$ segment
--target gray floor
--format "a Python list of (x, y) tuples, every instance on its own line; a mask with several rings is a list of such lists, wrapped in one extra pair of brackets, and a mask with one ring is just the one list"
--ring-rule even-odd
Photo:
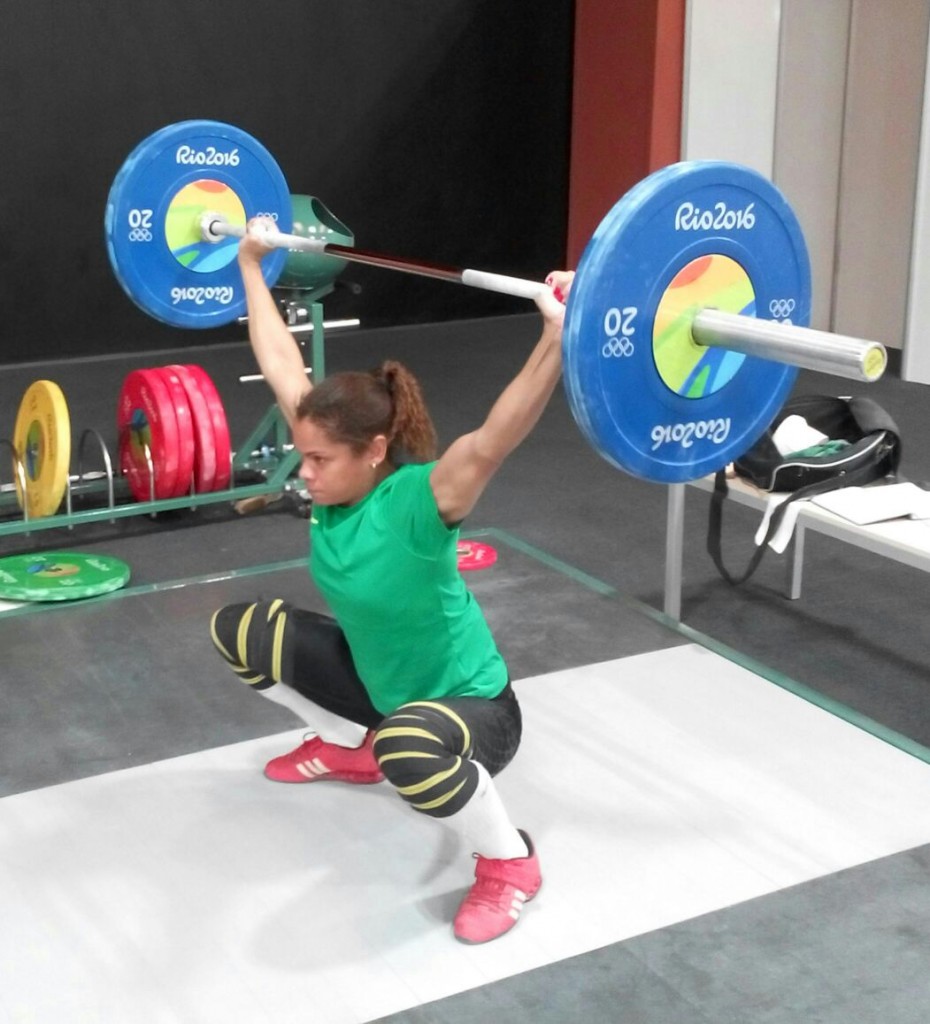
[(930, 849), (924, 847), (745, 903), (399, 1014), (381, 1018), (382, 1024), (470, 1024), (477, 1020), (660, 1024), (878, 1024), (917, 1024), (926, 1021), (930, 1003), (925, 951), (930, 940), (930, 894), (926, 883), (930, 862)]
[[(928, 851), (922, 848), (812, 882), (390, 1018), (438, 1023), (490, 1016), (514, 1022), (567, 1020), (791, 1022), (802, 1020), (907, 1022), (927, 1019), (930, 983), (922, 970), (930, 924), (925, 886)], [(103, 603), (4, 618), (1, 790), (6, 795), (288, 728), (244, 700), (230, 715), (228, 681), (203, 651), (202, 607), (188, 608), (182, 589), (167, 620), (139, 593), (132, 618), (102, 614)], [(679, 644), (683, 640), (635, 605), (662, 606), (665, 488), (618, 474), (584, 445), (560, 393), (537, 431), (488, 491), (469, 528), (498, 530), (508, 572), (476, 583), (518, 675), (531, 674)], [(718, 578), (703, 549), (707, 503), (689, 501), (683, 618), (690, 626), (918, 742), (930, 746), (930, 696), (925, 636), (930, 599), (923, 575), (821, 538), (808, 546), (803, 600), (790, 604), (780, 595), (784, 568), (770, 555), (752, 582), (735, 591)], [(306, 522), (279, 508), (245, 520), (214, 507), (196, 514), (0, 539), (2, 552), (82, 546), (127, 558), (133, 568), (132, 587), (151, 588), (176, 580), (238, 570), (231, 588), (254, 596), (249, 569), (297, 560), (305, 549)], [(535, 318), (335, 335), (328, 343), (329, 369), (370, 364), (387, 355), (405, 360), (422, 376), (444, 441), (474, 425), (534, 340)], [(25, 385), (40, 375), (58, 380), (69, 399), (75, 431), (93, 425), (112, 443), (115, 397), (126, 369), (181, 360), (205, 364), (225, 398), (235, 438), (243, 436), (268, 404), (262, 385), (238, 385), (238, 375), (254, 369), (244, 345), (155, 354), (149, 359), (91, 361), (80, 365), (6, 368), (0, 376), (0, 406), (12, 418)], [(888, 378), (872, 390), (903, 427), (905, 475), (919, 481), (930, 479), (930, 464), (920, 445), (929, 424), (923, 389)], [(727, 554), (737, 566), (748, 556), (752, 516), (734, 509), (727, 519)], [(130, 644), (138, 651), (138, 675), (117, 680), (108, 671), (108, 650)], [(802, 373), (799, 389), (849, 394), (849, 382)], [(178, 717), (171, 700), (180, 688), (198, 692), (198, 715)], [(304, 591), (304, 570), (284, 567), (274, 576), (285, 590)], [(82, 649), (81, 679), (59, 651)], [(534, 552), (568, 569), (554, 572)]]
[[(394, 1016), (393, 1020), (457, 1021), (481, 1011), (508, 1020), (916, 1020), (899, 991), (926, 1007), (930, 983), (922, 967), (928, 917), (921, 873), (927, 848), (871, 862), (883, 849), (906, 850), (930, 834), (924, 797), (929, 767), (758, 678), (704, 653), (618, 597), (599, 594), (587, 581), (495, 536), (499, 564), (473, 581), (514, 668), (529, 730), (519, 763), (500, 782), (531, 819), (546, 853), (547, 888), (529, 921), (497, 950), (482, 949), (473, 964), (448, 935), (448, 919), (466, 870), (445, 844), (431, 856), (432, 834), (412, 835), (387, 794), (270, 786), (259, 776), (263, 750), (293, 742), (295, 721), (243, 687), (210, 650), (203, 623), (214, 604), (261, 593), (309, 594), (303, 571), (283, 565), (242, 567), (240, 573), (142, 582), (98, 601), (0, 614), (0, 644), (10, 652), (4, 708), (15, 713), (0, 753), (0, 768), (12, 787), (0, 804), (0, 857), (11, 873), (0, 885), (11, 930), (0, 934), (0, 978), (16, 963), (0, 991), (0, 1018), (34, 1022), (84, 1018), (92, 1005), (101, 1024), (125, 1020), (119, 1009), (140, 1000), (132, 1019), (208, 1023), (226, 972), (238, 963), (236, 981), (263, 1012), (257, 1017), (224, 1010), (223, 1020), (279, 1019), (268, 1005), (359, 961), (359, 923), (371, 923), (369, 971), (382, 977), (386, 956), (403, 978), (435, 957), (438, 974), (497, 965), (490, 983), (456, 981), (445, 991), (469, 990)], [(329, 955), (290, 938), (299, 907), (324, 917)], [(306, 998), (319, 1022), (371, 1020), (347, 1013), (346, 994), (327, 990)], [(591, 927), (605, 936), (584, 955), (552, 955)], [(524, 679), (533, 658), (544, 660), (564, 680)], [(373, 834), (393, 866), (387, 873), (371, 865)], [(411, 874), (435, 888), (425, 899), (408, 890)], [(368, 890), (390, 904), (374, 915)], [(60, 992), (43, 988), (53, 977), (69, 979)], [(779, 891), (799, 870), (808, 883)], [(527, 616), (543, 627), (534, 637), (523, 631)], [(126, 901), (137, 907), (137, 918), (119, 911)]]

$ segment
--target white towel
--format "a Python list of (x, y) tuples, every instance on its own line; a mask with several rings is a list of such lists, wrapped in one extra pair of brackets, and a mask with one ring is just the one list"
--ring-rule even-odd
[(814, 428), (802, 417), (798, 415), (789, 415), (779, 425), (773, 433), (772, 438), (774, 444), (780, 455), (784, 456), (801, 451), (823, 443), (829, 439), (826, 435)]
[[(800, 499), (793, 502), (787, 509), (774, 535), (769, 542), (769, 547), (779, 554), (783, 553), (787, 547), (793, 534), (802, 503), (808, 499)], [(755, 535), (755, 542), (757, 546), (762, 544), (765, 538), (772, 515), (777, 507), (783, 503), (790, 495), (786, 493), (772, 493), (769, 497), (762, 521)]]

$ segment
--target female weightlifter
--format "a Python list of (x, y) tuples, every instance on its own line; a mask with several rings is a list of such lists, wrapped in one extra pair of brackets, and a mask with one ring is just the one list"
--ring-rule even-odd
[(247, 297), (250, 339), (258, 364), (285, 416), (302, 459), (300, 475), (312, 500), (310, 570), (334, 617), (298, 608), (279, 600), (221, 608), (210, 627), (215, 646), (241, 679), (261, 694), (292, 709), (313, 731), (298, 748), (269, 762), (264, 773), (274, 781), (299, 783), (331, 780), (365, 785), (386, 779), (409, 806), (452, 827), (476, 854), (475, 881), (454, 919), (454, 936), (466, 943), (488, 942), (510, 930), (541, 885), (540, 863), (529, 835), (513, 826), (492, 780), (513, 758), (521, 737), (521, 714), (506, 667), (480, 609), (456, 568), (459, 528), (502, 463), (537, 423), (560, 377), (563, 306), (556, 296), (567, 296), (573, 274), (554, 272), (537, 304), (544, 318), (541, 336), (524, 367), (498, 398), (481, 427), (457, 439), (436, 461), (434, 429), (415, 376), (401, 364), (389, 360), (373, 371), (334, 374), (311, 389), (298, 345), (286, 327), (261, 272), (261, 259), (271, 250), (253, 233), (246, 234), (239, 246), (239, 264)]

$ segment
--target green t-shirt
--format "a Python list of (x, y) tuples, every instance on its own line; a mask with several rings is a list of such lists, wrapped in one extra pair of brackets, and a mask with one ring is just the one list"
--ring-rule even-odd
[(480, 607), (465, 585), (457, 565), (458, 527), (449, 528), (440, 518), (430, 484), (431, 464), (401, 466), (358, 503), (351, 506), (314, 506), (311, 522), (310, 573), (344, 632), (358, 672), (378, 710), (387, 715), (407, 701), (456, 696), (495, 697), (507, 683), (507, 670)]

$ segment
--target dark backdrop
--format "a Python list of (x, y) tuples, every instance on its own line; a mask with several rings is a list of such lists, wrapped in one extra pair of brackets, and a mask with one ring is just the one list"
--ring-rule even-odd
[[(195, 117), (230, 122), (252, 134), (271, 151), (294, 193), (317, 194), (354, 232), (358, 246), (430, 261), (537, 278), (564, 261), (567, 209), (572, 33), (572, 0), (552, 0), (543, 7), (488, 0), (186, 0), (6, 0), (0, 37), (0, 211), (0, 313), (3, 322), (0, 364), (175, 347), (179, 331), (147, 317), (125, 296), (110, 271), (103, 241), (103, 213), (110, 184), (124, 160), (138, 143), (165, 125)], [(527, 310), (525, 301), (357, 265), (344, 272), (342, 286), (324, 302), (327, 316), (359, 316), (366, 325), (425, 322)], [(188, 333), (199, 345), (241, 336), (241, 328), (232, 326)]]

